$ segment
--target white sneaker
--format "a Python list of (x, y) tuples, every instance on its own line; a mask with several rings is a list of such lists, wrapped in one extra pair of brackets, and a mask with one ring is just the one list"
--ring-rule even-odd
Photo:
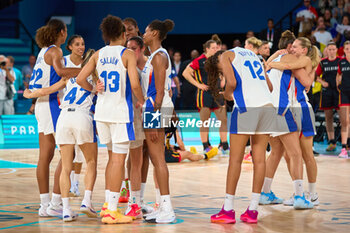
[(157, 209), (152, 212), (146, 215), (143, 215), (144, 220), (147, 222), (152, 222), (154, 223), (160, 211), (161, 210)]
[(97, 213), (94, 209), (92, 205), (90, 206), (86, 205), (82, 203), (81, 207), (80, 208), (80, 212), (81, 212), (85, 214), (90, 218), (96, 218), (98, 217)]
[(313, 193), (305, 192), (305, 196), (307, 200), (308, 200), (315, 206), (319, 205), (318, 195), (317, 193)]
[(66, 209), (63, 211), (62, 218), (64, 222), (69, 222), (74, 221), (76, 220), (78, 216), (75, 212), (70, 209), (67, 209), (66, 211)]
[(151, 206), (146, 204), (142, 201), (141, 202), (141, 207), (143, 214), (149, 214), (153, 212), (154, 210), (155, 209)]
[(162, 208), (160, 208), (159, 214), (157, 216), (155, 222), (158, 223), (174, 223), (176, 220), (176, 216), (172, 208), (168, 209)]
[(50, 216), (58, 217), (62, 216), (63, 210), (63, 208), (62, 203), (61, 203), (57, 205), (52, 204), (52, 202), (50, 202), (46, 210), (47, 214)]
[(47, 214), (48, 203), (47, 205), (40, 204), (40, 207), (38, 211), (38, 215), (41, 217), (49, 217), (51, 216)]
[(287, 199), (283, 201), (283, 204), (287, 206), (293, 206), (294, 204), (294, 198), (295, 194), (293, 192), (293, 195), (289, 198), (291, 199)]

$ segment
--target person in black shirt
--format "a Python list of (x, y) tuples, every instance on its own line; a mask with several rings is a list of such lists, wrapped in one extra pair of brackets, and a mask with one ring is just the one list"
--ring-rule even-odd
[(326, 151), (336, 151), (336, 142), (334, 134), (333, 117), (333, 109), (339, 110), (339, 92), (336, 85), (336, 80), (339, 61), (342, 59), (337, 56), (337, 47), (335, 43), (331, 42), (326, 46), (328, 57), (322, 59), (318, 66), (316, 70), (317, 77), (317, 81), (321, 83), (322, 87), (320, 103), (320, 109), (324, 110), (325, 116), (327, 133), (328, 137), (328, 146)]
[(348, 136), (349, 117), (350, 95), (350, 62), (349, 64), (350, 58), (350, 41), (346, 41), (344, 44), (344, 49), (345, 57), (339, 63), (338, 73), (336, 81), (337, 86), (340, 92), (339, 113), (340, 120), (341, 124), (341, 136), (342, 150), (338, 157), (344, 158), (348, 158), (348, 154), (347, 149), (350, 145), (350, 139)]

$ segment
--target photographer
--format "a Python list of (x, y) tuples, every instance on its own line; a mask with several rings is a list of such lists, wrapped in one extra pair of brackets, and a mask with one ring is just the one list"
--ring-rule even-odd
[(12, 86), (13, 82), (14, 83), (15, 79), (14, 75), (10, 73), (9, 69), (6, 66), (6, 57), (2, 55), (0, 55), (0, 115), (9, 115), (14, 114), (14, 105), (13, 100), (14, 92)]

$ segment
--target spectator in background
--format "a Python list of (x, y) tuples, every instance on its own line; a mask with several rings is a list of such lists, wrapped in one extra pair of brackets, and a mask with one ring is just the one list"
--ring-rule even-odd
[(335, 6), (335, 2), (332, 0), (319, 0), (318, 4), (318, 8), (319, 8), (321, 14), (327, 14), (325, 13), (327, 9), (331, 9)]
[(174, 61), (174, 65), (176, 72), (177, 75), (179, 72), (180, 67), (181, 63), (181, 53), (178, 51), (177, 50), (174, 54), (174, 59), (173, 63)]
[(233, 48), (238, 47), (242, 47), (241, 41), (239, 39), (235, 39), (233, 42)]
[(313, 32), (313, 36), (315, 36), (316, 40), (316, 41), (320, 43), (320, 49), (322, 53), (323, 51), (327, 44), (328, 45), (330, 41), (334, 41), (330, 32), (326, 31), (326, 26), (324, 22), (324, 18), (322, 16), (318, 18), (317, 25), (316, 29)]
[(345, 15), (342, 18), (342, 22), (336, 26), (336, 30), (338, 34), (337, 35), (335, 39), (335, 40), (339, 46), (340, 47), (342, 47), (344, 42), (345, 42), (345, 36), (344, 38), (345, 31), (350, 31), (350, 23), (349, 16)]
[(173, 63), (174, 49), (173, 47), (169, 47), (167, 50), (170, 58)]
[(251, 30), (249, 30), (246, 34), (246, 39), (250, 38), (255, 36), (254, 32)]
[(33, 68), (36, 62), (36, 57), (34, 55), (30, 55), (29, 58), (29, 64), (26, 65), (22, 67), (23, 84), (27, 90), (29, 86), (29, 81), (33, 72)]
[(221, 50), (226, 51), (228, 48), (226, 44), (222, 44)]
[(185, 69), (195, 58), (199, 57), (199, 52), (196, 50), (192, 50), (191, 53), (191, 59), (185, 61), (181, 63), (180, 68), (178, 73), (178, 77), (181, 83), (182, 83), (181, 88), (181, 108), (185, 110), (193, 110), (197, 109), (196, 106), (196, 94), (197, 88), (187, 81), (182, 75), (182, 74)]
[(262, 41), (262, 45), (259, 47), (258, 54), (259, 59), (263, 62), (265, 62), (268, 58), (270, 55), (270, 46), (268, 41)]
[(332, 14), (330, 9), (326, 9), (324, 12), (324, 21), (326, 28), (326, 30), (329, 30), (334, 27), (337, 23), (336, 19), (332, 17)]
[[(17, 92), (19, 91), (17, 90), (23, 89), (23, 77), (21, 71), (15, 67), (14, 66), (15, 61), (14, 57), (10, 56), (8, 56), (7, 59), (7, 67), (10, 71), (13, 76), (14, 74), (15, 80), (15, 81), (13, 84), (16, 92), (14, 96), (13, 100), (17, 100), (18, 96)], [(13, 74), (12, 72), (13, 70)]]
[(337, 0), (337, 5), (333, 8), (332, 12), (333, 16), (337, 21), (337, 22), (341, 22), (342, 18), (344, 14), (344, 0)]
[(10, 115), (14, 114), (14, 107), (13, 96), (14, 94), (12, 89), (11, 86), (14, 82), (15, 81), (15, 77), (13, 76), (9, 70), (6, 65), (6, 57), (2, 55), (0, 55), (0, 115)]
[(267, 29), (262, 30), (259, 36), (260, 39), (268, 41), (269, 45), (269, 47), (273, 53), (278, 50), (278, 44), (281, 34), (282, 33), (278, 30), (274, 28), (274, 23), (273, 19), (269, 18), (267, 22)]
[(314, 23), (318, 17), (318, 16), (317, 12), (315, 8), (311, 6), (310, 0), (304, 0), (304, 5), (296, 10), (296, 22), (299, 23), (299, 31), (298, 36), (303, 36), (307, 35), (307, 33), (309, 30), (310, 32), (312, 28)]

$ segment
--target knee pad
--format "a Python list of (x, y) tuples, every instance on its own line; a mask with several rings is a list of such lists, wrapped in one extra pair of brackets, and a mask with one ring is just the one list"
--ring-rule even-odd
[(130, 142), (125, 142), (121, 143), (113, 143), (112, 148), (112, 152), (114, 153), (123, 154), (127, 154), (129, 150), (130, 146)]

